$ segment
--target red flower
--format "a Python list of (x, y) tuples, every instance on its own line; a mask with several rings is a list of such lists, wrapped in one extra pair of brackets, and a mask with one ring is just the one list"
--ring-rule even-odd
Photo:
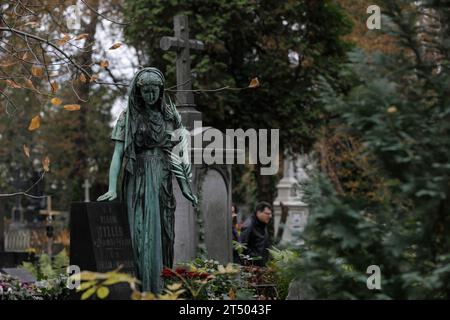
[(177, 268), (176, 268), (175, 272), (178, 274), (182, 276), (186, 274), (187, 270), (185, 268), (179, 267)]
[(164, 268), (162, 272), (162, 277), (165, 278), (171, 278), (175, 276), (175, 273), (169, 268)]
[(207, 273), (202, 273), (199, 275), (201, 279), (205, 279), (209, 277), (210, 275)]

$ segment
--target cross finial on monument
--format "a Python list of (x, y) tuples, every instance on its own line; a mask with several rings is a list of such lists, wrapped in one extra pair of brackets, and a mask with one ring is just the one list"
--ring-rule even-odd
[(162, 37), (160, 41), (160, 47), (164, 50), (174, 50), (177, 52), (176, 63), (176, 70), (177, 86), (176, 103), (183, 120), (184, 125), (189, 129), (192, 129), (194, 120), (201, 120), (201, 113), (195, 110), (194, 94), (190, 91), (192, 87), (192, 82), (190, 54), (190, 49), (200, 50), (204, 50), (204, 45), (201, 41), (189, 39), (189, 34), (188, 17), (183, 14), (174, 16), (174, 29), (175, 37)]
[[(162, 37), (160, 41), (160, 46), (164, 51), (173, 50), (177, 51), (176, 66), (177, 90), (191, 90), (191, 83), (192, 81), (190, 61), (190, 49), (203, 50), (205, 45), (201, 41), (189, 39), (189, 34), (188, 17), (185, 15), (176, 15), (174, 18), (174, 27), (175, 37)], [(178, 106), (195, 106), (193, 93), (189, 91), (179, 91), (177, 94)]]

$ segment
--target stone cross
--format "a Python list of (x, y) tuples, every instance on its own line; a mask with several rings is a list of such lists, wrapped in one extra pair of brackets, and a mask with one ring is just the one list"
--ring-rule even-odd
[(90, 195), (89, 191), (91, 186), (93, 186), (90, 183), (89, 179), (85, 179), (85, 180), (82, 186), (84, 189), (85, 197), (84, 202), (90, 202)]
[(45, 215), (47, 220), (47, 236), (48, 240), (47, 245), (47, 252), (49, 256), (52, 256), (53, 235), (53, 216), (62, 214), (61, 213), (61, 211), (58, 211), (52, 210), (51, 205), (51, 196), (47, 196), (47, 210), (41, 210), (39, 211), (41, 215)]
[(41, 210), (39, 211), (41, 215), (52, 216), (61, 214), (61, 211), (58, 211), (52, 210), (51, 196), (47, 196), (47, 210)]
[(201, 41), (189, 39), (189, 34), (188, 17), (184, 15), (176, 15), (174, 18), (174, 27), (175, 37), (170, 37), (166, 36), (161, 38), (160, 43), (161, 50), (174, 50), (177, 52), (176, 65), (177, 89), (178, 91), (176, 96), (177, 98), (177, 106), (184, 107), (191, 107), (195, 106), (193, 92), (184, 90), (191, 90), (191, 83), (192, 81), (190, 61), (190, 49), (203, 50), (205, 45)]

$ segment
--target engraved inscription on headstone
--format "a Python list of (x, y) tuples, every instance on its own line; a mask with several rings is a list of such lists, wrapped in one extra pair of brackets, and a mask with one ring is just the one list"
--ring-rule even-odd
[[(86, 270), (100, 272), (107, 272), (122, 267), (120, 271), (131, 275), (136, 276), (132, 246), (129, 227), (127, 217), (120, 202), (74, 202), (71, 208), (71, 219), (70, 223), (71, 237), (70, 262), (73, 265), (78, 265), (82, 271)], [(125, 284), (115, 285), (108, 298), (117, 299), (130, 299), (131, 292)]]

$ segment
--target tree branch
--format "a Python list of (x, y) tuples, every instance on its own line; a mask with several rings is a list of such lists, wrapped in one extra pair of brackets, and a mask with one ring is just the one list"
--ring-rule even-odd
[(101, 17), (111, 22), (116, 24), (125, 26), (131, 24), (128, 22), (124, 23), (120, 22), (118, 22), (107, 17), (103, 14), (97, 11), (89, 5), (86, 1), (82, 0), (80, 1), (90, 10)]

